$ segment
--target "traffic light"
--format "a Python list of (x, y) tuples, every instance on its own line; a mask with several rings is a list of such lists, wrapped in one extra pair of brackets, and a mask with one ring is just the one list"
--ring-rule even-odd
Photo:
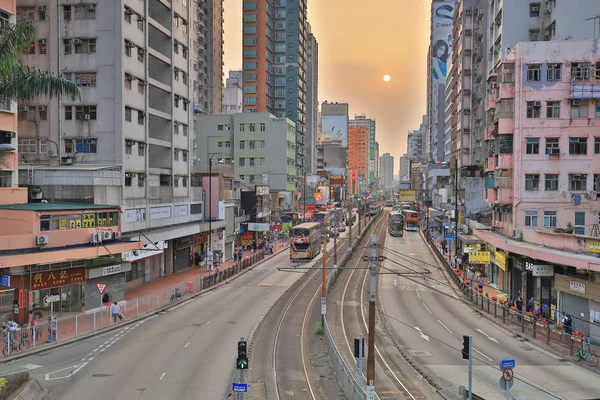
[(238, 353), (236, 361), (236, 365), (237, 369), (242, 369), (240, 370), (248, 369), (249, 366), (249, 362), (247, 354), (247, 342), (243, 340), (242, 340), (238, 342)]
[(463, 341), (462, 358), (468, 360), (470, 356), (471, 340), (471, 336), (464, 335), (463, 337)]
[[(362, 338), (354, 338), (354, 357), (357, 358), (364, 358), (365, 352), (364, 337), (360, 337)], [(361, 340), (362, 342), (362, 355), (360, 349), (361, 351), (360, 345), (361, 347)]]

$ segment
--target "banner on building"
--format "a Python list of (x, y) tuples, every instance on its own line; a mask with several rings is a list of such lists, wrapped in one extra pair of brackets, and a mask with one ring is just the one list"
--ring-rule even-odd
[(495, 257), (494, 264), (498, 266), (501, 270), (506, 271), (506, 263), (507, 253), (500, 251), (495, 251), (494, 256), (495, 254)]
[(491, 256), (490, 252), (484, 251), (485, 252), (478, 251), (474, 251), (476, 252), (470, 252), (469, 255), (469, 263), (474, 264), (489, 264), (491, 261)]
[(270, 226), (269, 223), (248, 223), (248, 231), (253, 232), (265, 232), (270, 230)]
[(399, 195), (399, 200), (403, 202), (410, 201), (415, 201), (416, 199), (416, 190), (411, 190), (401, 189), (397, 191)]
[(596, 253), (600, 253), (600, 241), (589, 241), (589, 252)]

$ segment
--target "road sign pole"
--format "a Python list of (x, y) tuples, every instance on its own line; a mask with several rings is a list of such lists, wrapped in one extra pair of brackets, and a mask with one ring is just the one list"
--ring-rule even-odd
[(468, 370), (469, 368), (468, 375), (468, 400), (472, 400), (472, 355), (473, 351), (471, 350), (473, 349), (472, 342), (473, 340), (472, 337), (470, 341), (469, 339), (469, 361)]
[(358, 360), (359, 376), (359, 386), (362, 390), (363, 384), (363, 357), (364, 341), (364, 337), (362, 333), (361, 333), (359, 337), (359, 356)]
[(103, 301), (102, 303), (103, 297), (104, 296), (100, 295), (100, 314), (99, 312), (100, 318), (100, 328), (102, 328), (102, 319), (103, 313), (102, 309)]
[[(240, 369), (240, 375), (239, 380), (240, 378), (240, 383), (244, 383), (244, 370), (242, 369)], [(238, 400), (243, 400), (244, 398), (244, 392), (238, 392)]]

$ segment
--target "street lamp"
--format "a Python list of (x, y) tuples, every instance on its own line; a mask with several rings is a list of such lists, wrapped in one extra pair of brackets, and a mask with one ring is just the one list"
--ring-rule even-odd
[[(223, 165), (224, 159), (220, 153), (214, 153), (209, 155), (209, 216), (209, 252), (212, 260), (214, 256), (212, 245), (212, 217), (213, 219), (212, 212), (212, 171), (213, 157), (216, 156), (218, 157), (218, 163)], [(210, 265), (209, 268), (213, 268)]]

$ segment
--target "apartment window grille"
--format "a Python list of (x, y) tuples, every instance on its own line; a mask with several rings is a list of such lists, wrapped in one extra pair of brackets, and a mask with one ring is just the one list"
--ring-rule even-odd
[(528, 191), (538, 191), (539, 189), (539, 174), (526, 174), (525, 177), (525, 190)]
[(572, 191), (585, 191), (587, 188), (587, 174), (569, 174), (569, 190)]
[(580, 81), (585, 81), (590, 79), (590, 63), (572, 63), (571, 66), (571, 71), (572, 79)]
[(559, 152), (559, 138), (546, 138), (546, 154), (558, 154)]
[(138, 156), (145, 156), (145, 152), (146, 144), (141, 142), (138, 142), (137, 146), (138, 148)]
[(557, 191), (558, 189), (558, 181), (559, 175), (557, 174), (545, 174), (545, 191)]
[(526, 141), (526, 153), (529, 154), (539, 154), (539, 149), (540, 139), (538, 138), (527, 138)]
[(548, 228), (552, 228), (557, 226), (557, 212), (555, 211), (544, 211), (544, 227)]
[(587, 138), (583, 137), (585, 138), (569, 138), (569, 154), (574, 155), (586, 155), (587, 153)]

